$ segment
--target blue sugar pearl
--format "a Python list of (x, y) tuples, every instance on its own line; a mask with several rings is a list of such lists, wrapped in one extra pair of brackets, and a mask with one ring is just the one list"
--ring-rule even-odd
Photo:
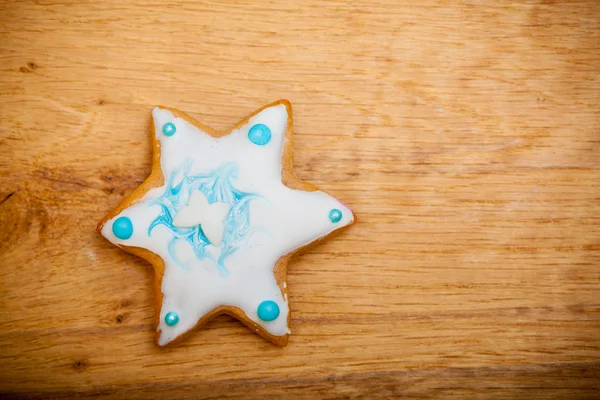
[(168, 312), (165, 316), (165, 323), (169, 326), (173, 326), (177, 324), (179, 320), (179, 315), (174, 312)]
[(271, 137), (271, 133), (270, 128), (263, 124), (257, 124), (252, 126), (248, 133), (248, 137), (251, 142), (257, 145), (261, 146), (265, 145), (270, 141)]
[(113, 232), (116, 237), (122, 240), (128, 239), (132, 236), (133, 232), (133, 225), (131, 221), (128, 217), (120, 217), (113, 222), (112, 229)]
[(259, 306), (257, 312), (260, 319), (264, 321), (272, 321), (278, 318), (280, 311), (279, 307), (274, 301), (268, 300), (262, 302)]
[(164, 134), (165, 135), (169, 137), (172, 136), (176, 133), (176, 128), (174, 124), (170, 122), (168, 122), (164, 124), (162, 129)]
[(329, 214), (329, 218), (332, 223), (336, 223), (340, 221), (342, 217), (342, 212), (338, 209), (332, 209)]

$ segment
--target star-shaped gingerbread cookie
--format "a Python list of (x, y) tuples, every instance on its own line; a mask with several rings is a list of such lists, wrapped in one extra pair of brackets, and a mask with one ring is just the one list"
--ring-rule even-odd
[(273, 343), (284, 345), (288, 343), (290, 318), (286, 279), (288, 262), (295, 253), (319, 242), (353, 223), (355, 218), (351, 210), (339, 201), (316, 187), (300, 180), (294, 175), (292, 163), (292, 116), (290, 102), (282, 100), (265, 107), (244, 119), (231, 132), (218, 132), (173, 109), (157, 106), (152, 113), (153, 168), (149, 178), (98, 224), (98, 231), (114, 244), (149, 261), (155, 268), (156, 316), (156, 343), (161, 346), (175, 343), (216, 315), (224, 313), (233, 316)]

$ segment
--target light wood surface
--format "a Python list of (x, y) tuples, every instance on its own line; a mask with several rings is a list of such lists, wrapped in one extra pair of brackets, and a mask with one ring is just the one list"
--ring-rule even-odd
[[(233, 398), (436, 398), (587, 399), (600, 397), (600, 1), (563, 1), (229, 1), (3, 1), (0, 7), (0, 393), (8, 397)], [(154, 346), (152, 276), (149, 265), (104, 241), (93, 229), (102, 216), (142, 182), (151, 170), (150, 147), (146, 134), (153, 105), (176, 107), (218, 130), (226, 129), (254, 110), (281, 97), (293, 103), (297, 175), (329, 191), (354, 208), (360, 221), (342, 235), (290, 263), (289, 280), (293, 332), (288, 348), (276, 348), (229, 317), (219, 317), (176, 349), (160, 349)]]

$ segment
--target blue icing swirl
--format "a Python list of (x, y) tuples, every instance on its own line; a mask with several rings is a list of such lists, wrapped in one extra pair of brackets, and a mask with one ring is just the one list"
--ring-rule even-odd
[[(208, 259), (214, 262), (223, 276), (227, 276), (228, 272), (225, 266), (226, 259), (239, 250), (248, 235), (257, 230), (250, 225), (250, 202), (260, 196), (241, 191), (234, 187), (233, 182), (238, 178), (238, 166), (234, 163), (225, 163), (207, 173), (194, 175), (189, 173), (192, 165), (191, 160), (187, 160), (168, 177), (164, 193), (152, 202), (161, 206), (161, 212), (152, 222), (148, 229), (148, 236), (158, 225), (163, 225), (170, 229), (174, 235), (168, 246), (169, 255), (179, 267), (186, 269), (177, 258), (175, 252), (175, 246), (180, 240), (190, 244), (197, 259), (201, 260)], [(207, 253), (206, 248), (211, 243), (202, 230), (201, 225), (189, 228), (180, 228), (173, 225), (173, 219), (181, 207), (186, 205), (191, 194), (196, 190), (200, 191), (206, 196), (208, 203), (223, 202), (228, 204), (231, 208), (225, 220), (224, 231), (222, 241), (219, 247), (221, 251), (217, 261)]]

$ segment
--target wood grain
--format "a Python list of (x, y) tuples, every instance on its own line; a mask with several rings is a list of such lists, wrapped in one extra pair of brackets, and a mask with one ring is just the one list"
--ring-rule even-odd
[[(278, 1), (18, 1), (0, 2), (0, 393), (7, 397), (50, 398), (91, 397), (116, 398), (444, 398), (600, 399), (600, 3), (594, 0), (536, 1)], [(297, 175), (329, 191), (353, 207), (360, 221), (343, 235), (290, 263), (289, 285), (292, 313), (292, 337), (284, 350), (270, 344), (228, 317), (219, 317), (179, 347), (163, 350), (153, 345), (152, 272), (147, 264), (109, 244), (94, 232), (95, 223), (151, 173), (151, 150), (146, 135), (153, 105), (176, 107), (217, 130), (227, 129), (256, 108), (283, 97), (294, 104), (295, 164)]]

